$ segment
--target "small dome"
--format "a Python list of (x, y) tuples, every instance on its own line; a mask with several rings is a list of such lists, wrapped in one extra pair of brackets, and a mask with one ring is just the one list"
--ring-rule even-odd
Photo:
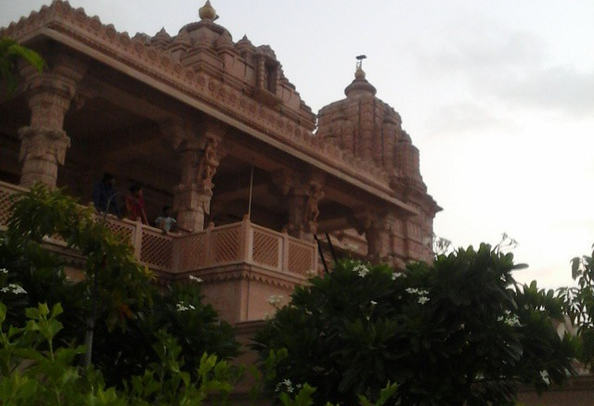
[(180, 30), (179, 34), (175, 37), (173, 39), (173, 43), (177, 45), (180, 45), (186, 47), (190, 47), (192, 44), (191, 38), (189, 34), (184, 30)]
[(247, 35), (244, 35), (241, 40), (238, 41), (236, 45), (237, 49), (241, 50), (239, 51), (248, 50), (253, 52), (255, 51), (255, 47), (249, 39), (248, 39)]
[(152, 36), (151, 43), (152, 45), (157, 47), (163, 49), (170, 43), (172, 39), (171, 37), (166, 31), (163, 26), (163, 28), (153, 37)]
[(365, 73), (361, 67), (357, 67), (355, 74), (355, 78), (353, 82), (345, 89), (345, 95), (348, 97), (355, 97), (361, 95), (366, 95), (375, 96), (376, 92), (377, 92), (374, 86), (371, 85), (365, 78)]
[(234, 49), (234, 44), (230, 35), (228, 32), (223, 32), (225, 33), (221, 34), (217, 40), (215, 40), (215, 44), (218, 50), (219, 49)]

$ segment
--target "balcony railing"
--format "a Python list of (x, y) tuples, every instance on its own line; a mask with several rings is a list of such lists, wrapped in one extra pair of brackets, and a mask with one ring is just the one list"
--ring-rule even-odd
[[(242, 222), (216, 227), (211, 224), (206, 230), (190, 234), (164, 234), (158, 229), (135, 222), (108, 217), (106, 224), (112, 231), (121, 235), (130, 240), (138, 260), (152, 269), (171, 274), (184, 273), (212, 267), (244, 263), (256, 265), (267, 270), (305, 276), (308, 271), (317, 269), (317, 252), (313, 244), (289, 236), (285, 233), (279, 233), (252, 223), (246, 217)], [(10, 215), (10, 195), (26, 192), (26, 189), (0, 181), (0, 229), (5, 229)]]

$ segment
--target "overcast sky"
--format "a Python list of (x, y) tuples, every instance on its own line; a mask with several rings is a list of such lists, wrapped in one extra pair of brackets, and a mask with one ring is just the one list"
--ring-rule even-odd
[[(594, 236), (594, 0), (372, 0), (212, 0), (221, 24), (229, 30), (236, 42), (245, 34), (255, 45), (268, 44), (274, 49), (285, 73), (314, 112), (329, 103), (344, 98), (343, 89), (352, 81), (356, 55), (367, 54), (364, 66), (369, 81), (378, 89), (377, 96), (395, 108), (402, 115), (403, 125), (421, 151), (421, 171), (430, 193), (445, 210), (437, 215), (434, 225), (436, 234), (451, 240), (458, 246), (498, 241), (504, 231), (520, 243), (514, 251), (517, 261), (531, 265), (515, 276), (524, 283), (536, 278), (541, 286), (551, 288), (571, 283), (569, 259), (590, 252)], [(186, 23), (197, 20), (197, 10), (204, 3), (193, 0), (71, 0), (73, 7), (84, 7), (88, 15), (98, 15), (103, 23), (113, 23), (118, 31), (141, 32), (153, 35), (163, 27), (173, 35)], [(51, 1), (47, 0), (0, 0), (0, 27)]]

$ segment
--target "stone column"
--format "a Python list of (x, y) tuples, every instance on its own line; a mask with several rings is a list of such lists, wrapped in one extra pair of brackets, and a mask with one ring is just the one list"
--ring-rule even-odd
[(180, 227), (193, 231), (199, 231), (204, 229), (205, 215), (210, 213), (210, 203), (212, 198), (214, 185), (212, 181), (224, 153), (221, 144), (223, 134), (225, 130), (223, 125), (214, 122), (208, 122), (201, 126), (195, 126), (188, 123), (177, 120), (162, 124), (162, 130), (171, 137), (180, 156), (181, 166), (180, 182), (174, 189), (173, 209), (177, 212), (177, 220)]
[(288, 217), (287, 232), (293, 237), (309, 241), (313, 241), (313, 236), (317, 231), (317, 221), (319, 214), (319, 202), (324, 197), (324, 193), (322, 189), (322, 179), (318, 176), (310, 175), (308, 182), (306, 176), (289, 170), (283, 170), (273, 174), (273, 182), (280, 190), (285, 199), (288, 209)]
[(287, 227), (289, 235), (293, 236), (293, 237), (310, 241), (313, 240), (313, 235), (310, 230), (306, 221), (306, 209), (309, 192), (309, 187), (302, 185), (300, 186), (296, 186), (291, 188), (287, 196), (288, 210), (289, 210), (288, 217), (288, 225)]
[(365, 211), (356, 216), (361, 223), (365, 232), (368, 248), (368, 257), (371, 262), (376, 263), (384, 262), (385, 263), (391, 263), (391, 225), (389, 217), (385, 215), (376, 214), (369, 211)]
[(67, 148), (70, 146), (70, 139), (63, 129), (64, 117), (75, 95), (76, 87), (82, 78), (85, 70), (85, 65), (63, 57), (57, 57), (53, 68), (41, 74), (28, 65), (20, 71), (25, 78), (26, 94), (31, 112), (31, 124), (18, 130), (21, 141), (20, 159), (23, 163), (21, 178), (21, 186), (29, 187), (36, 182), (41, 182), (54, 187), (57, 180), (58, 164), (63, 165)]

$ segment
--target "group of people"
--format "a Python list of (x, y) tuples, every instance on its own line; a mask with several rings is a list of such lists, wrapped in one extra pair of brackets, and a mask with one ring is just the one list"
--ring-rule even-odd
[[(118, 203), (118, 195), (123, 194), (116, 191), (116, 177), (110, 173), (105, 173), (101, 181), (97, 182), (94, 186), (92, 196), (94, 206), (97, 211), (103, 213), (116, 215), (120, 219), (125, 217), (133, 221), (141, 221), (144, 225), (149, 225), (146, 213), (142, 187), (138, 184), (134, 184), (129, 187), (129, 193), (125, 194), (123, 208)], [(178, 226), (173, 214), (172, 206), (163, 206), (162, 215), (156, 218), (154, 225), (162, 230), (165, 234), (176, 229), (182, 231), (190, 232)]]

